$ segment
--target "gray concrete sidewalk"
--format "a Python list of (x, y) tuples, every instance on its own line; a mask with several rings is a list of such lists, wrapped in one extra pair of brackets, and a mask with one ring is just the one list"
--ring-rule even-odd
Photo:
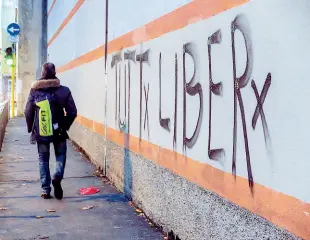
[[(6, 208), (0, 211), (0, 239), (69, 239), (76, 240), (80, 239), (129, 240), (144, 239), (155, 240), (164, 238), (160, 232), (150, 226), (145, 219), (137, 214), (134, 207), (130, 206), (127, 199), (110, 185), (93, 176), (94, 170), (93, 166), (89, 163), (69, 144), (68, 149), (67, 166), (63, 182), (64, 198), (60, 201), (54, 198), (49, 200), (43, 200), (40, 196), (41, 191), (40, 185), (36, 146), (30, 145), (24, 119), (16, 118), (9, 122), (4, 142), (3, 150), (0, 154), (0, 207)], [(100, 188), (100, 192), (94, 195), (82, 196), (78, 194), (78, 190), (83, 187), (92, 186)], [(53, 173), (54, 157), (51, 153), (51, 173)], [(83, 211), (81, 208), (94, 205), (93, 209)], [(47, 213), (48, 209), (56, 210), (56, 212)], [(44, 218), (36, 218), (40, 215)]]

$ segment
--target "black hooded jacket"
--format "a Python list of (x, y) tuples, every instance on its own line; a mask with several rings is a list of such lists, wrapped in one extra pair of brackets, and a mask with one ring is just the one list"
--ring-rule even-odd
[[(57, 100), (60, 105), (64, 110), (62, 114), (56, 118), (61, 120), (59, 124), (61, 132), (62, 133), (54, 137), (53, 141), (62, 140), (68, 139), (68, 135), (67, 132), (71, 126), (77, 116), (77, 111), (71, 92), (68, 87), (62, 86), (61, 87), (59, 79), (43, 79), (35, 82), (32, 86), (26, 106), (25, 113), (26, 121), (27, 123), (28, 133), (31, 133), (35, 124), (36, 124), (35, 117), (36, 108), (37, 108), (35, 101), (36, 97), (44, 92), (49, 91), (47, 92), (52, 92), (57, 96)], [(50, 142), (50, 139), (47, 137), (43, 137), (35, 133), (36, 141), (39, 142)]]

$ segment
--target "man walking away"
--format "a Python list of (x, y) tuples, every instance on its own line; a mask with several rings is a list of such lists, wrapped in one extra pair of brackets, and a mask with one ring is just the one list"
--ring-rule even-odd
[[(63, 178), (66, 161), (66, 153), (67, 149), (66, 140), (69, 138), (67, 132), (71, 126), (77, 115), (77, 110), (69, 88), (60, 85), (60, 81), (56, 76), (55, 64), (50, 63), (45, 63), (42, 67), (41, 78), (33, 84), (29, 96), (26, 106), (25, 113), (28, 130), (28, 133), (31, 133), (31, 143), (33, 144), (37, 143), (39, 158), (40, 177), (43, 191), (42, 192), (41, 197), (45, 199), (50, 199), (51, 183), (52, 182), (54, 189), (54, 194), (57, 199), (62, 199), (63, 195), (63, 191), (61, 185), (61, 181)], [(55, 173), (52, 180), (51, 179), (49, 166), (50, 152), (50, 143), (53, 143), (56, 157), (56, 162)]]

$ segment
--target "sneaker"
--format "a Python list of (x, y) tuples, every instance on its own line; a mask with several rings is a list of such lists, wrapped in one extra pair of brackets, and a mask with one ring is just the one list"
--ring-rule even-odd
[(51, 197), (52, 196), (48, 193), (42, 193), (41, 196), (43, 199), (50, 199)]
[(63, 191), (61, 186), (61, 182), (58, 180), (54, 179), (53, 178), (52, 183), (54, 187), (54, 194), (55, 198), (59, 199), (59, 200), (63, 198)]

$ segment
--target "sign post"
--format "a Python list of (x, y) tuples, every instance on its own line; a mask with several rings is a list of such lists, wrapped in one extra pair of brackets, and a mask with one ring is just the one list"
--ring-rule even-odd
[(14, 118), (15, 114), (15, 60), (16, 58), (15, 53), (15, 49), (13, 48), (14, 49), (13, 52), (13, 63), (12, 68), (11, 85), (11, 107), (12, 105), (11, 112), (12, 118)]
[(16, 52), (15, 43), (18, 42), (18, 36), (20, 32), (20, 28), (18, 24), (16, 23), (12, 23), (8, 25), (7, 29), (8, 35), (9, 33), (10, 40), (12, 43), (12, 62), (11, 66), (12, 70), (11, 81), (11, 113), (12, 119), (15, 115), (15, 78), (16, 72), (15, 74), (16, 62)]

